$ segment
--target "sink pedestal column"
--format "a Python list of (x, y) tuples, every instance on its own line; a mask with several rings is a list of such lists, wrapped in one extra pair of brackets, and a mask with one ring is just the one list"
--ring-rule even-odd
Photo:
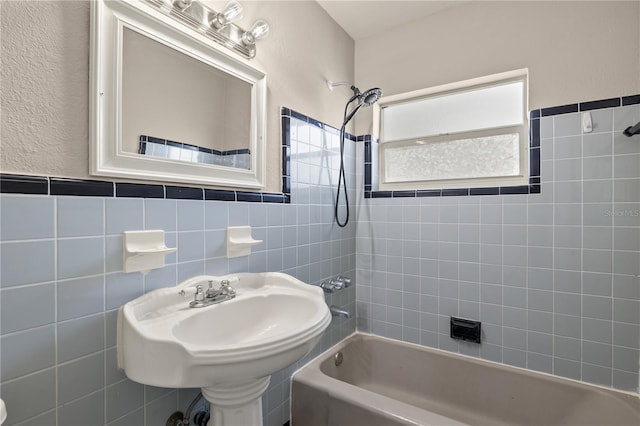
[(222, 426), (262, 426), (262, 395), (269, 385), (270, 376), (252, 381), (239, 383), (217, 384), (214, 386), (201, 389), (203, 395), (211, 404), (209, 425)]

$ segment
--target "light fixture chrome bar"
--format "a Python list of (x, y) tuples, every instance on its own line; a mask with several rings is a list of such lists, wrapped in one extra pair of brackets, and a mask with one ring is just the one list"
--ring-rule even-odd
[(189, 27), (202, 33), (215, 42), (228, 48), (236, 52), (249, 59), (255, 58), (256, 52), (255, 44), (245, 45), (242, 40), (243, 35), (248, 32), (232, 22), (219, 29), (212, 28), (209, 24), (210, 20), (216, 16), (216, 12), (210, 9), (200, 2), (193, 0), (189, 6), (183, 8), (172, 5), (170, 0), (145, 0), (150, 4), (157, 8), (160, 12), (175, 19), (179, 22)]

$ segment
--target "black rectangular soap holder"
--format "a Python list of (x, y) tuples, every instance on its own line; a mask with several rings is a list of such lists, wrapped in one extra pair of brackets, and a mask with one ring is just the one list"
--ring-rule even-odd
[(474, 342), (480, 344), (481, 342), (481, 322), (477, 321), (453, 317), (450, 317), (450, 338)]

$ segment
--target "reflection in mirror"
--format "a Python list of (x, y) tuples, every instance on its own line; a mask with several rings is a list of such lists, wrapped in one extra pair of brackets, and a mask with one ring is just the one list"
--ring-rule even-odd
[(251, 84), (210, 65), (128, 28), (123, 28), (122, 107), (122, 148), (124, 152), (187, 162), (192, 162), (245, 169), (251, 169), (250, 149), (251, 97)]
[(157, 138), (150, 136), (140, 135), (138, 154), (174, 160), (207, 164), (211, 164), (246, 169), (250, 169), (250, 162), (249, 149), (242, 149), (223, 151), (181, 143), (174, 141)]

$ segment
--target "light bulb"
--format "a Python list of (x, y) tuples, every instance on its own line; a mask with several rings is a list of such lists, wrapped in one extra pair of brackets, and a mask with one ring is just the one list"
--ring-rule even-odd
[(257, 20), (253, 25), (250, 30), (242, 34), (242, 40), (243, 44), (248, 45), (255, 44), (255, 41), (267, 37), (269, 33), (269, 26), (267, 22), (263, 20)]
[(241, 5), (236, 1), (230, 1), (225, 7), (221, 13), (216, 14), (214, 18), (209, 24), (213, 26), (217, 29), (220, 29), (232, 22), (241, 19), (243, 15), (243, 10)]
[(175, 0), (173, 3), (173, 5), (177, 8), (181, 10), (183, 10), (190, 6), (192, 4), (192, 0)]

